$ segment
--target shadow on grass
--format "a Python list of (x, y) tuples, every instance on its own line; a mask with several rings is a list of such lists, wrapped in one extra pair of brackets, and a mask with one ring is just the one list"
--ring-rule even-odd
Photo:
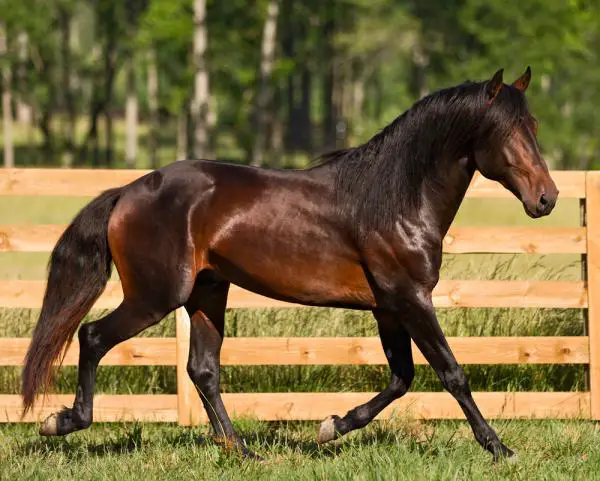
[[(262, 423), (255, 429), (249, 426), (243, 426), (241, 434), (249, 449), (254, 450), (267, 464), (284, 454), (296, 453), (304, 458), (317, 460), (333, 459), (344, 454), (351, 454), (358, 449), (373, 447), (388, 449), (401, 445), (408, 453), (423, 457), (437, 457), (448, 450), (453, 450), (456, 444), (454, 434), (440, 438), (436, 437), (435, 430), (429, 437), (417, 436), (403, 428), (396, 429), (375, 424), (364, 431), (355, 432), (336, 441), (323, 445), (317, 444), (316, 439), (317, 424), (315, 424), (315, 439), (307, 438), (306, 434), (301, 435), (290, 425), (274, 423)], [(107, 429), (94, 433), (95, 440), (91, 440), (89, 435), (79, 436), (75, 434), (67, 437), (47, 438), (40, 438), (19, 443), (17, 450), (23, 456), (43, 456), (51, 454), (60, 454), (71, 460), (80, 460), (90, 456), (97, 457), (127, 455), (150, 448), (167, 451), (178, 449), (202, 449), (218, 446), (219, 455), (215, 460), (216, 464), (224, 463), (228, 464), (247, 461), (238, 451), (227, 447), (217, 438), (198, 433), (192, 428), (176, 428), (158, 437), (150, 430), (145, 434), (143, 424), (135, 424), (131, 426), (120, 426), (116, 429)]]

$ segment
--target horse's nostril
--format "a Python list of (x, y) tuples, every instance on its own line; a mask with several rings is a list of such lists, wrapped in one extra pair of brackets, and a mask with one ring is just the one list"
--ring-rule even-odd
[(545, 206), (549, 203), (547, 198), (546, 198), (545, 194), (542, 194), (540, 197), (539, 203), (541, 206)]

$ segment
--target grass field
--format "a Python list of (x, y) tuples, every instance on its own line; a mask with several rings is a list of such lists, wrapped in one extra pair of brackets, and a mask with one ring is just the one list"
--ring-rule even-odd
[[(398, 418), (390, 422), (377, 423), (331, 446), (317, 447), (314, 442), (318, 423), (261, 423), (241, 420), (237, 423), (252, 449), (267, 457), (266, 463), (241, 462), (234, 454), (221, 452), (211, 439), (198, 440), (210, 433), (206, 427), (191, 429), (170, 425), (134, 424), (93, 426), (89, 431), (74, 434), (65, 439), (40, 440), (35, 425), (0, 425), (0, 479), (142, 479), (421, 479), (589, 479), (600, 478), (600, 426), (584, 421), (500, 421), (494, 423), (508, 444), (520, 454), (518, 465), (491, 465), (491, 457), (479, 448), (465, 422), (421, 422)], [(326, 391), (377, 391), (387, 384), (388, 372), (385, 366), (276, 366), (242, 367), (224, 367), (221, 388), (227, 392)], [(281, 310), (229, 310), (227, 336), (376, 336), (376, 326), (368, 313), (313, 308)], [(582, 335), (584, 318), (579, 310), (497, 309), (439, 309), (438, 314), (447, 335), (517, 336), (522, 335)], [(581, 269), (579, 256), (573, 255), (477, 255), (445, 256), (442, 278), (547, 279), (580, 279)], [(584, 367), (571, 365), (505, 366), (465, 366), (473, 391), (573, 391), (585, 389)], [(579, 208), (576, 201), (561, 202), (552, 216), (536, 222), (526, 217), (516, 200), (468, 200), (457, 217), (457, 225), (579, 225)], [(174, 367), (102, 367), (99, 372), (97, 393), (174, 393), (177, 387)], [(67, 223), (86, 199), (30, 198), (0, 198), (0, 223)], [(44, 279), (47, 254), (0, 253), (0, 279)], [(0, 336), (29, 337), (37, 316), (36, 310), (0, 309)], [(429, 367), (418, 365), (414, 391), (440, 391), (442, 385)], [(0, 366), (0, 393), (19, 393), (19, 369)], [(55, 388), (56, 392), (73, 392), (76, 384), (75, 368), (63, 368)], [(174, 336), (174, 324), (172, 316), (143, 334), (147, 336)], [(88, 319), (97, 318), (101, 313), (94, 311)]]
[(236, 454), (223, 451), (209, 436), (206, 428), (191, 429), (168, 425), (134, 424), (110, 425), (95, 425), (90, 430), (59, 439), (41, 439), (32, 425), (0, 426), (0, 479), (84, 480), (107, 479), (182, 480), (186, 479), (221, 480), (438, 480), (474, 480), (485, 479), (532, 480), (587, 480), (600, 479), (600, 428), (588, 422), (528, 421), (506, 421), (493, 423), (505, 442), (519, 454), (517, 464), (492, 464), (491, 457), (474, 442), (469, 427), (463, 422), (419, 422), (399, 419), (374, 424), (331, 445), (320, 447), (314, 443), (316, 425), (312, 423), (261, 423), (246, 421), (237, 423), (250, 448), (259, 453), (266, 459), (263, 463), (241, 460)]

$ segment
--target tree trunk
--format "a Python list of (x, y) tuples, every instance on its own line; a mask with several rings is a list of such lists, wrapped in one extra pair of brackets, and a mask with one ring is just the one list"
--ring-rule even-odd
[(362, 116), (363, 112), (364, 103), (365, 95), (365, 86), (364, 79), (362, 71), (359, 69), (355, 72), (355, 76), (353, 84), (353, 118), (354, 124)]
[(322, 147), (323, 151), (327, 151), (335, 149), (336, 143), (336, 130), (337, 114), (335, 106), (334, 97), (335, 59), (335, 52), (333, 44), (333, 36), (335, 27), (334, 18), (334, 7), (331, 1), (325, 4), (325, 21), (323, 30), (324, 74), (322, 78), (322, 90), (324, 110), (324, 114), (322, 120)]
[(156, 62), (155, 52), (153, 48), (151, 48), (148, 53), (147, 87), (148, 93), (149, 121), (150, 123), (148, 137), (148, 146), (151, 168), (154, 169), (158, 168), (157, 148), (158, 144), (158, 85), (158, 76)]
[(421, 44), (420, 43), (421, 39), (417, 39), (412, 51), (413, 69), (413, 88), (415, 96), (419, 99), (425, 97), (428, 93), (426, 78), (426, 70), (429, 60)]
[(383, 88), (381, 76), (382, 76), (381, 72), (379, 69), (374, 73), (373, 80), (373, 85), (374, 93), (373, 97), (374, 107), (374, 116), (378, 123), (381, 119), (383, 114)]
[(352, 68), (352, 79), (348, 89), (349, 99), (350, 104), (346, 116), (349, 122), (348, 131), (348, 139), (350, 144), (357, 143), (357, 136), (361, 136), (361, 128), (362, 124), (361, 120), (363, 116), (365, 93), (364, 72), (360, 60), (356, 59), (353, 63)]
[[(2, 98), (3, 120), (4, 164), (5, 169), (14, 167), (14, 151), (12, 131), (12, 115), (11, 86), (12, 76), (10, 66), (7, 61), (2, 70), (3, 84)], [(7, 34), (4, 25), (0, 23), (0, 55), (6, 54), (7, 50)]]
[(112, 108), (110, 103), (105, 110), (104, 116), (105, 120), (105, 163), (108, 168), (112, 167), (113, 162), (113, 158), (114, 136), (113, 123)]
[(301, 75), (301, 102), (299, 108), (300, 145), (303, 151), (311, 153), (312, 151), (312, 124), (311, 109), (312, 87), (312, 75), (309, 66), (305, 64), (303, 67)]
[(28, 41), (28, 34), (22, 31), (17, 38), (18, 60), (18, 69), (17, 73), (18, 89), (19, 94), (16, 100), (16, 121), (30, 129), (33, 121), (33, 108), (25, 101), (27, 91), (28, 93), (27, 76)]
[(188, 156), (188, 113), (187, 102), (184, 102), (184, 104), (180, 110), (177, 120), (177, 133), (176, 150), (177, 148), (176, 156), (177, 160), (185, 160)]
[[(76, 64), (74, 69), (72, 64), (69, 73), (69, 93), (73, 100), (72, 106), (73, 110), (72, 114), (74, 117), (76, 123), (77, 107), (76, 99), (83, 96), (81, 80)], [(81, 32), (80, 25), (76, 16), (71, 17), (71, 25), (70, 29), (71, 33), (69, 41), (71, 56), (71, 58), (79, 56), (81, 52)]]
[(335, 146), (336, 149), (343, 148), (347, 145), (347, 107), (348, 103), (346, 72), (340, 62), (335, 64), (333, 79), (333, 100), (332, 98), (334, 117), (333, 131)]
[(112, 111), (114, 82), (117, 66), (117, 33), (115, 29), (110, 29), (108, 36), (105, 54), (104, 75), (105, 80), (104, 89), (105, 120), (106, 130), (105, 134), (106, 144), (105, 162), (107, 166), (111, 167), (113, 163), (114, 137)]
[(125, 119), (126, 121), (126, 134), (125, 161), (128, 168), (135, 168), (136, 164), (138, 140), (137, 127), (138, 129), (138, 102), (136, 85), (135, 64), (135, 60), (131, 51), (127, 63), (127, 91)]
[(71, 72), (72, 68), (71, 61), (70, 43), (71, 31), (71, 14), (65, 9), (60, 9), (61, 38), (62, 70), (62, 90), (64, 93), (64, 106), (67, 112), (67, 122), (65, 130), (65, 151), (63, 155), (62, 163), (64, 167), (71, 167), (73, 162), (75, 144), (75, 126), (76, 118), (73, 93), (71, 89)]
[(270, 156), (272, 159), (276, 159), (276, 165), (280, 165), (283, 154), (284, 143), (283, 142), (283, 121), (281, 117), (282, 95), (282, 89), (280, 85), (278, 85), (274, 88), (273, 103), (273, 115), (268, 129), (270, 138), (269, 146)]
[[(288, 75), (285, 81), (285, 111), (284, 145), (286, 153), (296, 150), (297, 145), (296, 139), (297, 115), (295, 106), (296, 92), (296, 71), (291, 71)], [(282, 4), (282, 12), (281, 17), (283, 22), (281, 35), (282, 39), (282, 54), (291, 63), (295, 63), (294, 41), (297, 29), (294, 20), (294, 10), (292, 0), (284, 0)]]
[[(88, 146), (91, 145), (93, 150), (92, 165), (97, 166), (100, 162), (99, 153), (98, 126), (99, 118), (103, 112), (107, 112), (110, 108), (117, 64), (116, 51), (116, 46), (114, 36), (109, 36), (104, 54), (104, 72), (93, 75), (92, 86), (92, 96), (89, 115), (90, 119), (90, 125), (88, 131), (80, 148), (79, 157), (82, 161), (86, 157)], [(93, 56), (97, 62), (102, 54), (101, 47), (96, 46)], [(112, 127), (112, 118), (106, 124)], [(112, 149), (112, 138), (110, 146)]]
[(206, 14), (206, 0), (194, 0), (194, 41), (193, 45), (195, 74), (194, 91), (194, 98), (192, 104), (192, 113), (194, 129), (194, 150), (193, 154), (195, 158), (206, 158), (208, 147), (208, 115), (209, 91), (209, 79), (205, 56), (207, 43)]
[(260, 81), (259, 90), (255, 107), (254, 144), (252, 151), (251, 165), (260, 166), (264, 161), (264, 157), (266, 144), (267, 128), (272, 119), (271, 105), (272, 101), (272, 89), (271, 80), (275, 55), (277, 18), (279, 13), (279, 5), (278, 0), (270, 0), (267, 9), (267, 15), (264, 26), (261, 50), (260, 75)]

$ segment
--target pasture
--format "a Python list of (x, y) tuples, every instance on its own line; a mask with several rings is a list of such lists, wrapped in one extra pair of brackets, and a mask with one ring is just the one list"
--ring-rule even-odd
[(237, 455), (225, 452), (209, 438), (207, 428), (185, 428), (180, 426), (143, 424), (95, 425), (88, 430), (65, 438), (42, 439), (31, 425), (0, 426), (0, 469), (2, 479), (39, 479), (50, 480), (75, 479), (98, 480), (110, 479), (179, 480), (197, 479), (210, 480), (435, 480), (504, 480), (538, 479), (551, 480), (597, 480), (600, 461), (600, 430), (590, 422), (564, 421), (503, 421), (493, 423), (499, 433), (518, 453), (518, 463), (493, 465), (489, 456), (474, 442), (467, 422), (449, 421), (424, 423), (406, 420), (376, 422), (336, 444), (319, 447), (315, 443), (316, 423), (290, 423), (236, 422), (251, 449), (268, 457), (264, 463), (241, 461)]
[[(332, 445), (318, 447), (315, 443), (318, 422), (271, 423), (242, 420), (236, 422), (252, 449), (268, 459), (264, 464), (241, 462), (236, 455), (221, 452), (210, 437), (208, 427), (188, 428), (167, 424), (101, 424), (63, 439), (40, 439), (35, 425), (0, 425), (0, 471), (5, 478), (84, 479), (182, 479), (194, 476), (206, 479), (488, 479), (592, 479), (600, 461), (600, 429), (590, 421), (496, 421), (492, 423), (519, 456), (519, 464), (492, 466), (488, 455), (477, 446), (465, 421), (419, 421), (399, 415), (392, 420), (379, 422)], [(386, 385), (389, 370), (383, 366), (224, 366), (222, 376), (223, 392), (294, 392), (379, 391)], [(447, 336), (574, 336), (583, 334), (583, 312), (576, 309), (439, 309), (440, 319)], [(300, 309), (229, 310), (226, 334), (234, 336), (375, 336), (376, 327), (369, 314), (342, 310)], [(580, 255), (465, 254), (444, 256), (443, 279), (540, 279), (577, 280), (581, 278)], [(473, 391), (586, 391), (584, 365), (537, 365), (471, 365), (465, 367)], [(580, 220), (577, 200), (561, 200), (552, 216), (536, 221), (527, 218), (517, 200), (473, 199), (465, 202), (454, 225), (464, 226), (503, 225), (545, 225), (578, 226)], [(104, 366), (99, 369), (97, 393), (175, 393), (177, 385), (175, 366), (116, 367)], [(87, 199), (32, 197), (0, 197), (0, 224), (43, 224), (68, 222)], [(0, 252), (0, 279), (44, 279), (47, 253)], [(36, 309), (3, 309), (0, 313), (0, 337), (29, 337), (36, 318)], [(430, 367), (418, 365), (413, 391), (441, 391), (441, 385)], [(19, 389), (19, 367), (0, 367), (0, 393), (17, 394)], [(62, 368), (55, 390), (60, 393), (72, 393), (77, 382), (74, 367)], [(170, 316), (159, 325), (144, 332), (143, 336), (175, 336), (174, 316)]]

